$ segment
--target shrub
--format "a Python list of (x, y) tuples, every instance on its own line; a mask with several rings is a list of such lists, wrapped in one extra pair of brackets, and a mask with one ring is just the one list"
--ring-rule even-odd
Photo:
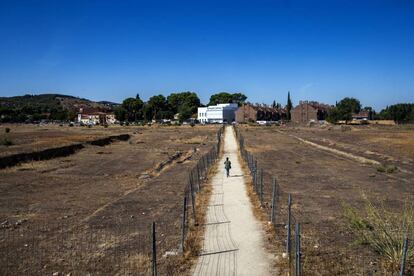
[(399, 171), (398, 170), (398, 168), (394, 165), (390, 165), (392, 166), (388, 166), (386, 170), (387, 173), (391, 173)]
[(378, 168), (377, 166), (377, 171), (380, 172), (385, 172), (386, 170), (387, 169), (383, 166), (379, 166)]
[(13, 143), (10, 139), (4, 138), (5, 139), (1, 140), (0, 145), (9, 146), (13, 145)]
[(10, 132), (10, 128), (6, 127), (5, 129), (5, 133), (9, 133)]
[(397, 270), (402, 254), (403, 241), (406, 236), (410, 240), (407, 252), (407, 264), (413, 264), (414, 260), (414, 202), (406, 202), (400, 213), (392, 212), (385, 208), (383, 201), (379, 201), (377, 207), (364, 195), (364, 207), (361, 215), (361, 209), (351, 207), (344, 204), (344, 214), (348, 221), (351, 229), (358, 237), (357, 242), (365, 244), (384, 258), (391, 267), (392, 270)]
[(382, 166), (382, 165), (378, 167), (377, 166), (377, 171), (380, 172), (385, 173), (383, 172), (389, 173), (393, 173), (398, 171), (398, 167), (394, 166), (396, 165)]

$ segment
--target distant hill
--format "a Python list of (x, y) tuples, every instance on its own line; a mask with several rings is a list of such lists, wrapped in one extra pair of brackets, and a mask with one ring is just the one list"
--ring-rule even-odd
[(80, 108), (87, 110), (94, 110), (106, 112), (112, 111), (118, 104), (106, 101), (96, 102), (86, 99), (68, 95), (54, 94), (50, 94), (30, 95), (28, 94), (23, 96), (5, 97), (0, 97), (0, 121), (5, 122), (17, 122), (38, 120), (42, 119), (61, 120), (73, 120)]

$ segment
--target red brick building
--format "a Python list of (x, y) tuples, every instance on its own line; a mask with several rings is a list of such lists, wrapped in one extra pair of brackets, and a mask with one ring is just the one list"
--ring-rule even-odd
[(286, 112), (282, 109), (278, 109), (263, 105), (244, 104), (236, 110), (235, 115), (236, 122), (241, 123), (261, 121), (276, 121), (286, 118)]
[(295, 123), (302, 124), (306, 124), (311, 121), (316, 121), (325, 120), (329, 110), (331, 107), (330, 105), (322, 104), (317, 102), (311, 101), (300, 101), (298, 106), (291, 110), (291, 121)]

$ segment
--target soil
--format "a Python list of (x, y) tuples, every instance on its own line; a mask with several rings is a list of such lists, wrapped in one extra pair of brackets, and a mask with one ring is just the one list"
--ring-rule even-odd
[[(54, 146), (125, 133), (132, 135), (128, 141), (116, 141), (106, 146), (87, 145), (82, 149), (71, 155), (44, 161), (34, 161), (1, 170), (0, 201), (0, 275), (15, 275), (19, 272), (42, 275), (55, 273), (94, 273), (98, 275), (138, 273), (142, 273), (146, 268), (150, 251), (150, 227), (154, 220), (157, 224), (158, 247), (162, 254), (178, 249), (180, 234), (180, 219), (184, 189), (188, 179), (188, 172), (203, 153), (207, 152), (215, 142), (218, 128), (214, 126), (140, 127), (117, 127), (105, 129), (57, 127), (53, 131), (47, 130), (46, 132), (55, 134), (55, 140), (46, 135), (42, 136), (43, 131), (34, 131), (32, 126), (27, 129), (23, 126), (13, 126), (12, 131), (15, 141), (20, 141), (12, 152), (19, 152), (37, 149), (40, 143), (44, 149), (49, 142)], [(39, 140), (24, 140), (24, 133), (31, 133), (32, 137), (36, 136)]]
[[(310, 275), (370, 275), (383, 273), (382, 260), (377, 254), (371, 251), (365, 246), (355, 242), (356, 238), (344, 217), (343, 203), (359, 208), (363, 206), (363, 193), (374, 199), (385, 199), (385, 208), (398, 212), (404, 203), (414, 199), (413, 159), (414, 131), (409, 128), (359, 128), (344, 132), (340, 129), (326, 129), (279, 127), (263, 127), (241, 126), (240, 130), (245, 139), (246, 148), (257, 158), (259, 168), (264, 169), (264, 190), (265, 208), (270, 208), (271, 189), (272, 177), (275, 177), (279, 186), (279, 194), (276, 219), (278, 240), (277, 255), (281, 255), (285, 248), (287, 196), (291, 193), (293, 200), (292, 209), (294, 220), (301, 223), (303, 272)], [(300, 141), (295, 136), (355, 155), (361, 154), (365, 157), (376, 160), (382, 164), (399, 166), (403, 169), (392, 173), (379, 172), (376, 165), (368, 164), (321, 149)], [(378, 154), (367, 154), (367, 150)], [(384, 159), (384, 155), (391, 158)]]

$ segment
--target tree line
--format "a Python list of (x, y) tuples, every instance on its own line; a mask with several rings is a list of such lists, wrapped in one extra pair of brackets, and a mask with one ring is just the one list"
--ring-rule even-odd
[[(197, 113), (197, 108), (203, 106), (198, 96), (195, 92), (185, 91), (187, 92), (172, 93), (166, 97), (160, 94), (150, 97), (146, 103), (137, 94), (135, 98), (128, 98), (124, 100), (120, 106), (115, 108), (115, 116), (117, 120), (122, 121), (134, 122), (137, 121), (146, 121), (166, 119), (174, 119), (175, 114), (180, 122), (184, 121), (190, 118)], [(236, 103), (240, 105), (246, 102), (247, 96), (241, 93), (236, 93), (220, 92), (215, 94), (211, 95), (208, 105), (214, 105), (222, 103)]]
[(403, 123), (414, 122), (414, 103), (403, 103), (391, 105), (382, 110), (378, 113), (371, 107), (367, 106), (363, 107), (358, 99), (347, 97), (336, 103), (334, 107), (330, 109), (327, 116), (327, 120), (333, 123), (337, 122), (341, 120), (348, 121), (352, 120), (352, 115), (357, 114), (361, 112), (366, 112), (368, 115), (368, 119), (373, 120), (393, 120), (398, 123)]
[[(106, 111), (113, 111), (118, 121), (126, 121), (131, 122), (167, 119), (172, 119), (177, 115), (179, 121), (184, 121), (194, 116), (196, 117), (197, 108), (203, 106), (196, 92), (186, 91), (184, 92), (172, 93), (166, 97), (162, 95), (155, 95), (151, 97), (145, 102), (141, 99), (139, 95), (125, 99), (121, 104), (106, 106)], [(44, 94), (42, 95), (27, 95), (19, 97), (4, 98), (0, 98), (0, 122), (34, 122), (44, 119), (62, 121), (74, 121), (77, 115), (77, 110), (62, 104), (58, 98), (65, 98), (80, 101), (89, 101), (70, 96), (54, 94)], [(346, 97), (335, 104), (328, 112), (326, 119), (330, 122), (336, 122), (340, 120), (344, 120), (348, 121), (352, 120), (352, 115), (364, 111), (368, 113), (369, 119), (380, 120), (393, 120), (399, 123), (403, 123), (414, 122), (414, 103), (401, 103), (388, 106), (378, 113), (371, 107), (367, 106), (363, 107), (358, 99)], [(237, 103), (239, 106), (247, 102), (247, 96), (241, 93), (218, 92), (212, 95), (209, 100), (208, 105), (214, 105), (222, 103)], [(288, 92), (286, 105), (284, 106), (286, 110), (288, 120), (290, 120), (293, 107), (290, 92)], [(278, 109), (283, 108), (281, 104), (273, 101), (272, 107)]]

